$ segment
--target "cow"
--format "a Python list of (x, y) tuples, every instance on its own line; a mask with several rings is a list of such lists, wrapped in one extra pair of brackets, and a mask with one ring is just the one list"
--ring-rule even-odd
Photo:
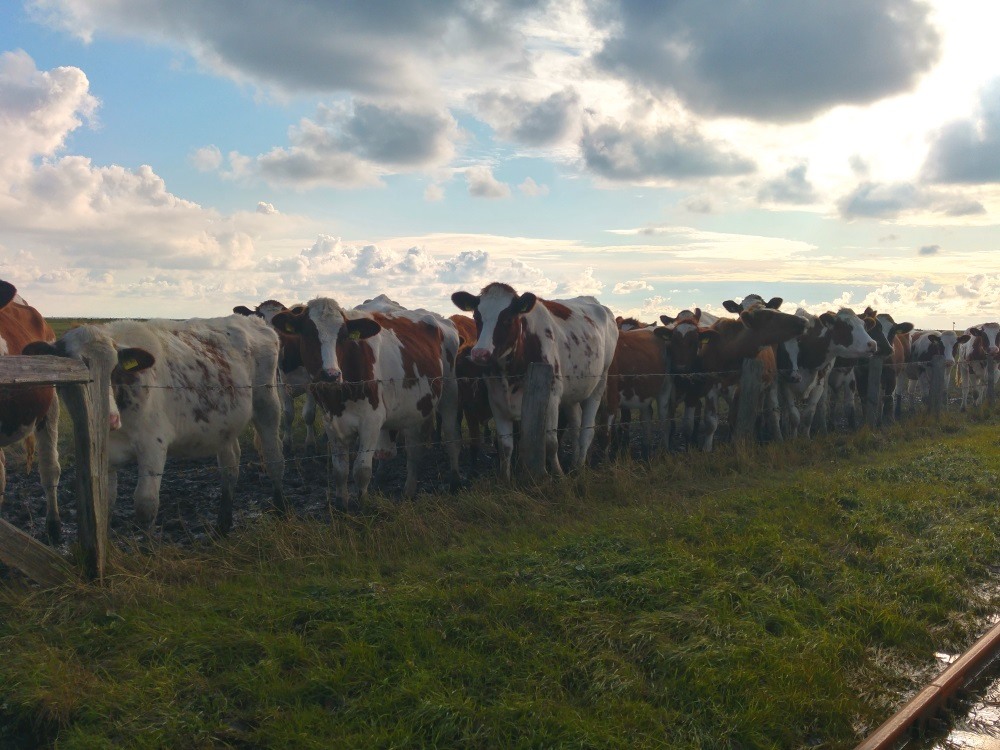
[(981, 405), (988, 381), (990, 369), (989, 364), (991, 360), (994, 364), (992, 374), (994, 388), (1000, 380), (1000, 368), (996, 365), (1000, 357), (1000, 323), (990, 322), (970, 327), (966, 331), (972, 338), (960, 345), (959, 368), (959, 380), (962, 390), (962, 410), (967, 407), (971, 388), (974, 406)]
[(652, 433), (654, 406), (660, 422), (661, 432), (661, 448), (666, 449), (669, 445), (669, 419), (672, 384), (665, 355), (667, 344), (657, 333), (663, 329), (656, 327), (620, 331), (611, 365), (608, 373), (607, 388), (608, 426), (613, 435), (615, 430), (615, 417), (633, 409), (639, 409), (643, 437), (642, 450), (644, 459), (649, 460), (652, 447)]
[(302, 360), (312, 379), (310, 387), (320, 407), (330, 444), (337, 506), (343, 511), (351, 508), (348, 491), (348, 458), (351, 445), (357, 439), (357, 456), (352, 469), (360, 504), (367, 500), (374, 456), (389, 433), (403, 433), (408, 465), (403, 495), (408, 498), (416, 494), (419, 463), (425, 434), (432, 428), (435, 412), (441, 412), (443, 437), (450, 463), (452, 490), (459, 486), (458, 394), (454, 368), (460, 338), (454, 324), (437, 314), (422, 310), (408, 310), (381, 296), (349, 311), (331, 298), (319, 297), (308, 302), (306, 306), (278, 313), (271, 323), (299, 335)]
[[(283, 451), (286, 456), (291, 455), (293, 449), (292, 440), (292, 429), (295, 412), (294, 400), (300, 396), (305, 395), (302, 412), (302, 417), (305, 427), (305, 437), (304, 446), (307, 453), (316, 451), (315, 419), (317, 413), (315, 399), (308, 390), (309, 376), (301, 362), (298, 343), (293, 334), (278, 329), (278, 334), (281, 345), (279, 360), (278, 378), (283, 387), (279, 388), (282, 404), (282, 435)], [(233, 308), (234, 313), (247, 316), (256, 316), (263, 319), (270, 325), (276, 314), (288, 309), (284, 304), (275, 300), (266, 300), (253, 309), (240, 305)]]
[[(738, 383), (744, 359), (760, 357), (765, 365), (765, 393), (775, 374), (774, 356), (770, 348), (802, 333), (806, 324), (801, 318), (764, 307), (744, 311), (735, 319), (721, 319), (711, 326), (700, 328), (697, 374), (686, 396), (686, 407), (691, 410), (704, 397), (703, 431), (700, 437), (702, 450), (711, 452), (718, 423), (718, 399), (722, 390)], [(766, 397), (765, 414), (772, 432), (779, 432), (776, 397)]]
[[(684, 403), (685, 407), (681, 430), (686, 445), (690, 445), (694, 438), (695, 415), (700, 399), (687, 397), (699, 387), (697, 381), (702, 377), (695, 374), (699, 365), (700, 331), (702, 326), (710, 326), (717, 322), (718, 318), (705, 313), (698, 307), (694, 311), (682, 310), (677, 316), (661, 315), (659, 320), (665, 325), (654, 329), (654, 334), (663, 341), (669, 366), (671, 386), (671, 399), (667, 406), (666, 418), (672, 423), (676, 403)], [(673, 432), (668, 423), (664, 428), (668, 434)]]
[(471, 473), (475, 473), (482, 444), (484, 428), (492, 416), (483, 368), (476, 365), (471, 361), (471, 352), (478, 338), (475, 322), (470, 316), (456, 314), (449, 317), (459, 333), (460, 344), (456, 359), (455, 371), (458, 383), (459, 405), (469, 431), (469, 452)]
[(867, 393), (868, 373), (868, 364), (872, 356), (887, 357), (892, 354), (892, 346), (883, 327), (870, 307), (860, 317), (868, 334), (877, 343), (874, 354), (866, 353), (859, 357), (838, 356), (830, 373), (827, 384), (829, 415), (837, 414), (837, 407), (841, 406), (848, 425), (853, 429), (858, 427), (855, 397), (858, 393)]
[(761, 295), (755, 294), (750, 294), (745, 297), (742, 302), (737, 303), (733, 300), (724, 300), (723, 307), (729, 312), (735, 314), (739, 314), (742, 312), (762, 308), (777, 310), (782, 306), (783, 299), (779, 297), (775, 297), (765, 302)]
[(828, 377), (837, 357), (861, 358), (873, 356), (879, 347), (869, 334), (864, 321), (848, 308), (842, 308), (837, 313), (826, 312), (816, 317), (800, 307), (795, 314), (805, 323), (802, 334), (779, 345), (777, 349), (777, 366), (781, 374), (779, 378), (779, 398), (788, 436), (810, 436), (816, 410), (825, 392)]
[(626, 317), (618, 316), (614, 319), (619, 331), (627, 331), (641, 329), (651, 329), (655, 327), (655, 323), (645, 323), (633, 317)]
[[(0, 389), (0, 508), (2, 504), (6, 485), (6, 459), (2, 449), (24, 440), (29, 464), (32, 451), (31, 442), (37, 442), (39, 474), (46, 500), (46, 531), (48, 539), (54, 544), (60, 540), (61, 532), (57, 492), (61, 472), (58, 457), (58, 437), (59, 403), (53, 386), (33, 388)], [(0, 355), (20, 355), (25, 347), (38, 339), (50, 344), (56, 340), (53, 330), (38, 311), (26, 302), (11, 283), (0, 280)]]
[[(972, 335), (968, 333), (959, 334), (954, 331), (915, 331), (910, 334), (910, 356), (902, 376), (918, 386), (924, 398), (929, 397), (931, 388), (931, 370), (930, 365), (936, 355), (943, 355), (946, 372), (951, 372), (955, 365), (960, 345), (970, 340)], [(897, 390), (902, 391), (898, 384)]]
[[(864, 312), (862, 317), (867, 318), (874, 317), (889, 346), (889, 350), (883, 363), (881, 382), (881, 388), (883, 396), (883, 415), (888, 419), (892, 414), (894, 394), (896, 390), (897, 377), (905, 361), (904, 349), (908, 349), (909, 341), (909, 333), (915, 328), (911, 322), (896, 323), (890, 314), (878, 312), (869, 306)], [(868, 388), (868, 369), (864, 361), (860, 367), (856, 369), (858, 392), (862, 394), (866, 393)], [(882, 356), (882, 344), (878, 356)]]
[(558, 418), (562, 409), (574, 437), (570, 467), (574, 470), (583, 464), (593, 438), (597, 412), (606, 389), (607, 379), (619, 334), (613, 314), (593, 297), (579, 297), (567, 300), (544, 300), (529, 292), (520, 295), (506, 283), (492, 282), (482, 289), (479, 296), (460, 290), (452, 295), (452, 301), (461, 310), (474, 313), (478, 339), (470, 354), (471, 361), (497, 375), (487, 379), (490, 402), (501, 448), (501, 464), (504, 475), (510, 478), (514, 424), (521, 416), (523, 378), (530, 363), (546, 363), (552, 366), (554, 375), (546, 412), (545, 458), (547, 467), (555, 474), (563, 473), (558, 456)]
[(278, 335), (260, 318), (235, 315), (224, 317), (181, 321), (156, 319), (145, 321), (121, 320), (99, 325), (84, 325), (71, 330), (51, 345), (33, 344), (33, 354), (50, 354), (107, 363), (109, 375), (110, 413), (108, 494), (113, 502), (117, 493), (117, 468), (136, 462), (139, 476), (134, 495), (135, 522), (142, 528), (151, 528), (158, 512), (160, 485), (167, 457), (192, 458), (216, 455), (222, 476), (222, 489), (216, 529), (221, 534), (231, 529), (234, 488), (238, 477), (241, 452), (239, 437), (251, 422), (261, 441), (265, 466), (272, 485), (272, 506), (280, 510), (288, 508), (282, 488), (284, 466), (279, 435), (280, 405), (276, 375), (279, 352)]

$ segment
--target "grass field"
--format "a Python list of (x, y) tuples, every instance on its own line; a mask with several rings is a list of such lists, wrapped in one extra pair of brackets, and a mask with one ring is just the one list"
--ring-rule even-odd
[(121, 747), (511, 747), (848, 748), (936, 670), (934, 651), (957, 652), (971, 643), (999, 601), (992, 584), (998, 556), (998, 417), (994, 414), (936, 425), (918, 422), (881, 434), (840, 435), (806, 444), (721, 449), (716, 455), (683, 455), (645, 467), (627, 462), (534, 488), (516, 489), (485, 481), (466, 493), (399, 504), (378, 500), (362, 516), (338, 517), (329, 525), (271, 519), (205, 548), (118, 551), (107, 585), (38, 592), (15, 586), (0, 590), (0, 747)]

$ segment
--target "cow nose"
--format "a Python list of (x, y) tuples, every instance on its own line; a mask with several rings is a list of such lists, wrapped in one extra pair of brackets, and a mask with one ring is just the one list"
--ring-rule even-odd
[(868, 352), (874, 353), (873, 354), (877, 352), (878, 346), (877, 342), (873, 340), (870, 340), (867, 345)]
[(999, 354), (1000, 354), (1000, 349), (996, 346), (991, 346), (988, 351), (988, 354), (995, 357)]
[(341, 381), (342, 374), (339, 370), (331, 369), (326, 369), (320, 372), (320, 379), (324, 382), (337, 383)]
[(109, 418), (110, 424), (110, 428), (112, 431), (117, 430), (121, 428), (121, 419), (120, 414), (112, 413)]
[(475, 348), (471, 350), (470, 357), (474, 362), (480, 363), (484, 363), (488, 361), (490, 357), (490, 353), (489, 350), (480, 348)]
[(789, 382), (794, 383), (800, 383), (802, 377), (800, 372), (794, 371), (788, 375)]

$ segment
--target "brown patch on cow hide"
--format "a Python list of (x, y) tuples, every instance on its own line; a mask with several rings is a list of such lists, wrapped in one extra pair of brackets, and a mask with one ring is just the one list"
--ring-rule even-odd
[(662, 389), (666, 368), (664, 356), (665, 345), (652, 331), (639, 329), (620, 332), (608, 377), (607, 399), (609, 410), (616, 411), (623, 400), (646, 400), (656, 398)]
[(418, 386), (420, 378), (428, 378), (435, 398), (440, 395), (442, 387), (443, 365), (442, 361), (443, 333), (437, 325), (422, 321), (416, 322), (406, 318), (375, 315), (377, 322), (395, 333), (401, 344), (401, 353), (404, 375), (403, 388), (412, 388)]
[(542, 299), (538, 299), (550, 313), (561, 320), (568, 320), (572, 315), (572, 311), (566, 306), (558, 302)]
[[(51, 387), (0, 389), (0, 434), (11, 436), (20, 429), (39, 422), (44, 418), (55, 395), (55, 389)], [(54, 342), (56, 338), (52, 329), (40, 314), (32, 307), (22, 303), (16, 298), (0, 310), (0, 335), (6, 343), (10, 354), (20, 354), (27, 344), (37, 341)]]

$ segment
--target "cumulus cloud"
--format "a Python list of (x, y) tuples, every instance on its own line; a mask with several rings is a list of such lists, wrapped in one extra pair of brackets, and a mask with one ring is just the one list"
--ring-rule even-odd
[(680, 180), (718, 176), (742, 175), (752, 172), (755, 167), (752, 161), (727, 149), (722, 145), (710, 141), (692, 128), (673, 126), (644, 126), (633, 123), (623, 125), (612, 121), (585, 124), (581, 147), (584, 162), (588, 169), (609, 180), (635, 182)]
[(595, 276), (595, 269), (592, 267), (587, 267), (580, 275), (565, 281), (557, 288), (556, 293), (561, 296), (572, 297), (586, 295), (598, 297), (606, 284)]
[(975, 117), (949, 123), (933, 136), (930, 149), (923, 168), (923, 177), (929, 181), (938, 183), (979, 184), (1000, 182), (1000, 79), (994, 81), (981, 93), (979, 110)]
[(517, 186), (521, 193), (529, 197), (537, 197), (549, 194), (549, 187), (546, 185), (541, 185), (535, 182), (534, 178), (528, 177)]
[(496, 91), (485, 92), (472, 97), (472, 104), (479, 116), (492, 126), (502, 138), (523, 143), (530, 146), (549, 146), (560, 142), (579, 129), (580, 102), (578, 93), (570, 87), (541, 99), (530, 99), (515, 94)]
[(476, 165), (465, 169), (465, 175), (470, 196), (498, 199), (510, 197), (511, 193), (509, 185), (499, 181), (495, 178), (490, 167), (485, 165)]
[(445, 196), (444, 190), (442, 186), (436, 183), (430, 183), (425, 189), (424, 194), (424, 200), (430, 202), (438, 202), (443, 200)]
[(215, 145), (210, 145), (198, 149), (191, 154), (189, 158), (190, 163), (200, 172), (209, 172), (217, 170), (221, 165), (223, 161), (223, 156), (220, 150)]
[(270, 203), (262, 201), (259, 201), (256, 207), (256, 213), (260, 214), (269, 215), (273, 215), (278, 213), (277, 209)]
[(918, 184), (909, 182), (881, 183), (870, 181), (863, 181), (853, 190), (838, 200), (837, 206), (841, 216), (846, 219), (869, 218), (892, 219), (909, 212), (924, 210), (951, 216), (965, 216), (985, 213), (985, 208), (977, 202), (928, 189)]
[(204, 3), (193, 0), (135, 0), (109, 3), (102, 0), (28, 0), (34, 16), (89, 41), (95, 34), (106, 33), (130, 36), (187, 50), (204, 68), (236, 80), (290, 93), (351, 91), (371, 95), (419, 96), (434, 90), (440, 70), (453, 66), (469, 71), (525, 68), (521, 27), (525, 21), (538, 15), (546, 4), (540, 0), (470, 2), (450, 0), (428, 3), (417, 0), (369, 0), (365, 2), (309, 2), (305, 0), (244, 0), (236, 13), (230, 3)]
[(917, 0), (845, 0), (835, 3), (804, 3), (793, 0), (765, 0), (749, 3), (738, 0), (719, 0), (709, 3), (593, 3), (597, 24), (612, 30), (595, 60), (598, 67), (654, 92), (676, 94), (691, 110), (710, 115), (731, 115), (780, 122), (805, 120), (838, 104), (865, 104), (910, 90), (938, 58), (940, 42), (925, 5)]
[(629, 294), (638, 291), (652, 291), (653, 287), (643, 280), (630, 280), (616, 283), (612, 290), (613, 294)]
[(355, 187), (378, 185), (382, 175), (431, 169), (452, 159), (459, 128), (448, 112), (390, 104), (385, 105), (356, 101), (353, 106), (335, 107), (320, 106), (315, 119), (304, 118), (289, 130), (290, 146), (273, 148), (270, 152), (252, 158), (230, 153), (231, 176), (239, 178), (259, 177), (268, 182), (302, 188), (322, 186)]
[(807, 178), (807, 165), (799, 164), (788, 169), (779, 177), (765, 182), (758, 191), (757, 198), (760, 203), (774, 203), (800, 205), (816, 202), (817, 195), (813, 186)]

